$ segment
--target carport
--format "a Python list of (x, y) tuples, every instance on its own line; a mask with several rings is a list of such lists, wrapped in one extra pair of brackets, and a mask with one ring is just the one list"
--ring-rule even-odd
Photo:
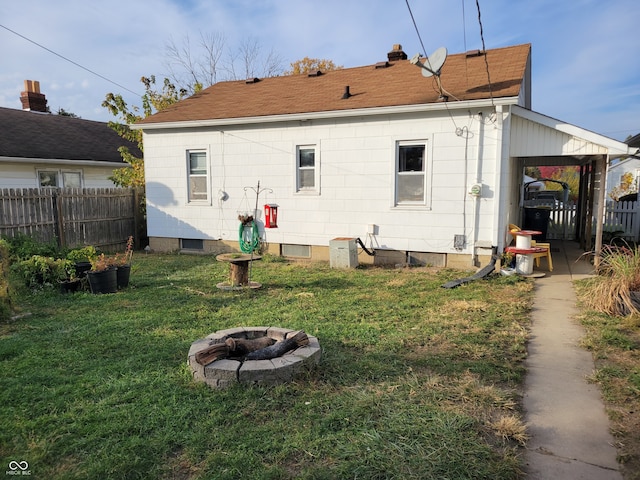
[(504, 225), (498, 225), (499, 231), (504, 231), (509, 223), (518, 223), (521, 219), (521, 194), (524, 168), (538, 166), (578, 166), (580, 174), (579, 193), (576, 211), (575, 239), (584, 251), (594, 251), (597, 259), (602, 248), (602, 240), (605, 198), (605, 184), (607, 167), (611, 159), (631, 156), (635, 150), (624, 143), (518, 106), (509, 106), (510, 114), (503, 125), (505, 138), (509, 138), (508, 151), (503, 151), (502, 159), (503, 171), (501, 190), (506, 201), (500, 203), (501, 213), (497, 216)]

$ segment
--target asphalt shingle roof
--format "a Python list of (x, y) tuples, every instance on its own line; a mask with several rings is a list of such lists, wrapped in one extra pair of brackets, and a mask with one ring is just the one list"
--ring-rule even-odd
[(128, 146), (133, 154), (140, 155), (137, 145), (122, 138), (105, 123), (64, 116), (5, 108), (0, 108), (0, 126), (2, 130), (0, 137), (0, 157), (11, 157), (41, 159), (72, 160), (83, 160), (124, 163), (118, 150), (119, 146)]
[[(138, 124), (241, 118), (380, 107), (426, 104), (439, 102), (440, 93), (434, 78), (424, 78), (419, 69), (407, 59), (388, 63), (387, 68), (378, 68), (374, 65), (330, 71), (319, 76), (297, 75), (265, 78), (255, 83), (240, 81), (220, 82), (151, 116), (141, 120)], [(478, 52), (449, 55), (441, 71), (441, 83), (451, 102), (456, 100), (472, 100), (519, 96), (531, 50), (530, 44), (488, 50), (485, 55)], [(342, 99), (346, 85), (350, 87), (351, 98)]]

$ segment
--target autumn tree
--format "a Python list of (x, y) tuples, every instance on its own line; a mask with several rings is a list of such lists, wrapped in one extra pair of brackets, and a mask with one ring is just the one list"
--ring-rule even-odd
[[(579, 195), (580, 177), (579, 167), (575, 166), (568, 166), (559, 169), (554, 172), (550, 178), (567, 184), (569, 191), (569, 200), (573, 201), (577, 201)], [(549, 189), (555, 189), (559, 190), (564, 189), (559, 183), (554, 187), (550, 185)]]
[(283, 73), (287, 75), (307, 74), (312, 71), (319, 70), (323, 72), (336, 70), (344, 68), (341, 66), (337, 66), (332, 60), (304, 57), (305, 58), (292, 62), (290, 65), (291, 69)]
[(619, 185), (616, 185), (608, 194), (611, 199), (615, 201), (618, 201), (620, 197), (634, 193), (638, 193), (638, 186), (635, 178), (632, 172), (626, 172), (621, 176)]

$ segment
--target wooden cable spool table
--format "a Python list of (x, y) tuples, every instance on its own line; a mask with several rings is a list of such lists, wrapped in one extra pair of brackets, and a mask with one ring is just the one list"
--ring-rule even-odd
[(235, 290), (245, 288), (260, 288), (261, 284), (249, 280), (249, 271), (250, 263), (261, 259), (261, 256), (257, 255), (233, 253), (224, 253), (216, 256), (216, 260), (222, 262), (228, 262), (230, 265), (230, 274), (228, 283), (225, 282), (217, 284), (217, 288), (225, 290)]
[(541, 234), (543, 232), (531, 230), (513, 230), (509, 233), (516, 237), (516, 245), (512, 246), (506, 247), (504, 251), (516, 254), (516, 272), (525, 275), (531, 275), (533, 271), (533, 255), (536, 253), (540, 253), (548, 251), (546, 247), (537, 247), (532, 245), (532, 236)]

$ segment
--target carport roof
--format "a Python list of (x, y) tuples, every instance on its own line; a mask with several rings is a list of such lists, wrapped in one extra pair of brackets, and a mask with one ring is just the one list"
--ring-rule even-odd
[(565, 163), (581, 163), (584, 158), (596, 155), (604, 155), (612, 158), (631, 155), (634, 149), (627, 144), (528, 109), (513, 105), (510, 110), (512, 114), (509, 156), (514, 157), (545, 157), (552, 164), (557, 165)]

